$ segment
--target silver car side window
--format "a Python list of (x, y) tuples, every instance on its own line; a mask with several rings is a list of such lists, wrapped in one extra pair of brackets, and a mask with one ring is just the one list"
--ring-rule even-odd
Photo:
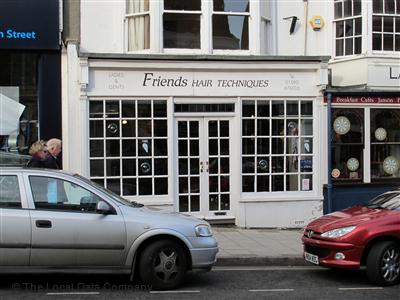
[(18, 180), (17, 176), (11, 175), (0, 175), (0, 208), (21, 208), (21, 198), (19, 188)]
[(87, 212), (91, 213), (96, 212), (96, 205), (101, 199), (101, 198), (84, 188), (74, 183), (68, 181), (50, 177), (30, 176), (29, 179), (36, 210), (37, 209), (78, 212)]

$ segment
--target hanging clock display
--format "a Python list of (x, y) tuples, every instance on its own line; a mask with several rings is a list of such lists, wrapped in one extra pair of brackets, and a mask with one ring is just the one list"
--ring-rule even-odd
[(350, 158), (349, 160), (348, 158), (347, 164), (347, 168), (351, 171), (356, 171), (359, 167), (359, 163), (358, 159), (354, 158)]
[(389, 156), (385, 158), (383, 162), (383, 168), (384, 172), (390, 175), (392, 175), (396, 173), (399, 169), (399, 161), (393, 156)]
[(375, 137), (377, 141), (383, 141), (385, 140), (387, 136), (387, 132), (384, 128), (380, 127), (376, 129), (374, 133)]
[(341, 135), (343, 135), (349, 132), (351, 125), (350, 121), (347, 117), (343, 116), (339, 116), (334, 120), (333, 127), (335, 132)]

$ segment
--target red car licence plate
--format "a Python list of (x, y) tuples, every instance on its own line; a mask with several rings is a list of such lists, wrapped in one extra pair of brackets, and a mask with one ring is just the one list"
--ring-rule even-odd
[(305, 252), (304, 251), (304, 256), (305, 260), (311, 263), (318, 265), (319, 263), (319, 261), (318, 256)]

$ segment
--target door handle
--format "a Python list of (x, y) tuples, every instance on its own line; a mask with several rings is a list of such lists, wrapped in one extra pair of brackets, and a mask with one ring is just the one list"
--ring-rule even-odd
[(47, 220), (36, 220), (36, 227), (43, 228), (51, 228), (52, 226), (52, 225), (51, 221)]

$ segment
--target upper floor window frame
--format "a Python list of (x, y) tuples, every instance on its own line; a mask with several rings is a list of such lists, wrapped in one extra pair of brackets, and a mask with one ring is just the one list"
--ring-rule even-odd
[[(125, 53), (154, 53), (177, 54), (206, 54), (239, 55), (260, 54), (261, 45), (260, 40), (262, 20), (261, 13), (263, 7), (260, 2), (248, 0), (249, 12), (231, 11), (214, 11), (214, 2), (207, 0), (199, 0), (201, 4), (200, 10), (179, 10), (168, 7), (164, 7), (164, 1), (142, 0), (149, 3), (148, 10), (137, 12), (133, 12), (128, 8), (128, 4), (134, 0), (125, 0), (125, 14), (124, 18), (125, 24)], [(183, 14), (181, 15), (195, 14), (200, 16), (200, 48), (164, 48), (164, 33), (163, 19), (166, 14)], [(231, 17), (243, 17), (248, 19), (248, 26), (247, 30), (248, 34), (248, 49), (213, 49), (213, 41), (212, 22), (213, 16), (224, 15)], [(143, 18), (148, 16), (149, 32), (149, 44), (147, 48), (140, 49), (136, 49), (130, 46), (129, 25), (129, 20), (136, 18)]]
[[(400, 55), (400, 0), (373, 0), (370, 7), (370, 39), (370, 49), (373, 54), (394, 55)], [(387, 48), (389, 46), (385, 43), (391, 43), (391, 50)]]
[(363, 34), (364, 30), (363, 25), (363, 17), (362, 0), (334, 0), (333, 38), (333, 56), (336, 58), (345, 58), (362, 54), (363, 50)]

